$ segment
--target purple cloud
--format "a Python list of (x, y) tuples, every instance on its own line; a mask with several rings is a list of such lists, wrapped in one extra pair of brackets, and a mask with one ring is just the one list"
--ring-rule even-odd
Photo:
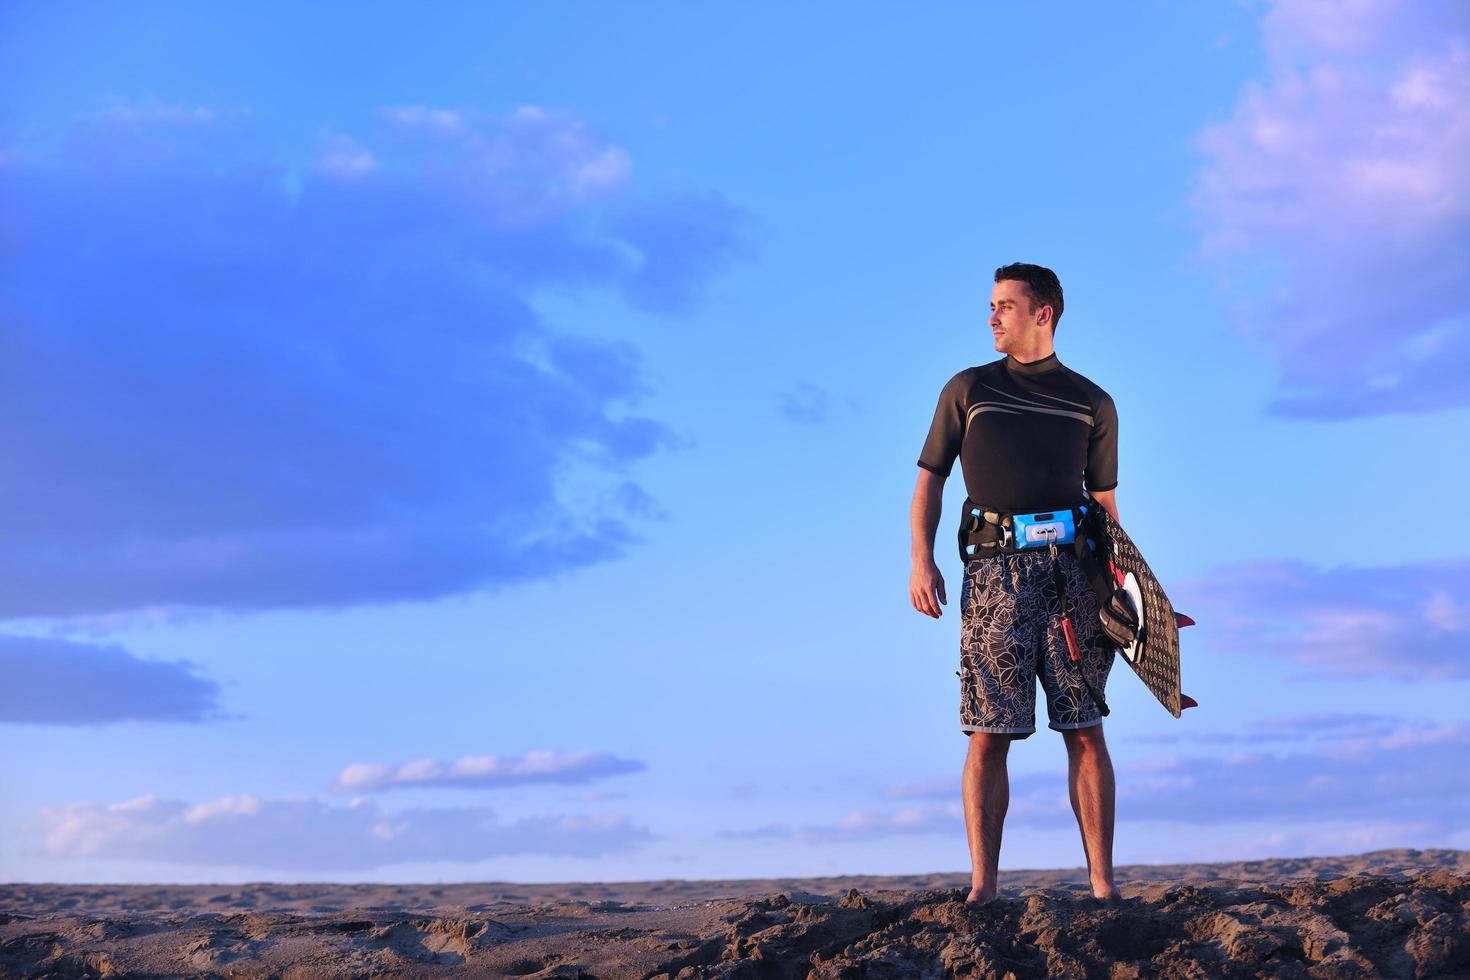
[(1290, 743), (1300, 747), (1304, 742), (1352, 737), (1384, 736), (1402, 728), (1408, 720), (1398, 715), (1363, 712), (1328, 712), (1323, 713), (1264, 719), (1241, 726), (1241, 730), (1214, 732), (1191, 730), (1132, 736), (1131, 741), (1153, 744), (1245, 744)]
[(7, 466), (0, 488), (0, 618), (80, 615), (176, 605), (250, 610), (425, 598), (552, 575), (621, 554), (657, 509), (633, 479), (632, 466), (675, 441), (667, 427), (635, 412), (645, 390), (637, 349), (617, 339), (559, 331), (540, 320), (531, 303), (538, 290), (613, 290), (638, 307), (670, 316), (688, 311), (711, 276), (746, 253), (742, 213), (710, 193), (637, 191), (630, 153), (579, 119), (528, 106), (504, 118), (419, 107), (389, 109), (376, 132), (325, 134), (306, 160), (269, 150), (248, 112), (112, 105), (49, 143), (34, 135), (0, 148), (0, 288), (4, 383), (0, 385), (0, 440)]
[(0, 723), (86, 725), (130, 721), (198, 722), (220, 717), (218, 684), (195, 673), (195, 666), (186, 661), (142, 660), (117, 645), (100, 645), (56, 639), (0, 634)]
[(1351, 677), (1379, 674), (1406, 680), (1421, 681), (1470, 678), (1470, 559), (1448, 559), (1398, 566), (1317, 568), (1296, 559), (1242, 562), (1220, 568), (1205, 578), (1181, 584), (1175, 598), (1210, 626), (1200, 638), (1219, 649), (1238, 654), (1295, 659), (1329, 676)]
[[(916, 835), (951, 832), (957, 827), (964, 830), (959, 777), (955, 775), (922, 779), (886, 787), (880, 792), (884, 798), (904, 802), (898, 809), (855, 807), (834, 824), (798, 826), (776, 822), (750, 829), (722, 831), (719, 836), (734, 839), (782, 838), (811, 842), (876, 839), (897, 835)], [(1050, 820), (1059, 803), (1064, 810), (1067, 805), (1066, 770), (1042, 773), (1013, 773), (1010, 777), (1011, 804), (1009, 812), (1012, 818), (1028, 820), (1035, 816)]]
[(1267, 75), (1247, 84), (1229, 119), (1204, 128), (1198, 142), (1205, 160), (1193, 198), (1203, 226), (1205, 256), (1217, 264), (1244, 336), (1275, 352), (1281, 365), (1280, 392), (1269, 408), (1277, 414), (1325, 419), (1432, 410), (1470, 404), (1463, 375), (1470, 358), (1470, 279), (1464, 259), (1470, 248), (1470, 127), (1470, 22), (1456, 0), (1368, 0), (1327, 6), (1315, 0), (1275, 0), (1263, 22)]
[(194, 806), (149, 796), (111, 805), (83, 801), (41, 811), (45, 853), (57, 858), (90, 857), (304, 871), (359, 871), (407, 861), (474, 861), (504, 855), (594, 856), (633, 849), (652, 838), (648, 830), (619, 815), (537, 815), (503, 823), (486, 807), (447, 809), (419, 808), (390, 813), (369, 800), (330, 806), (312, 798), (262, 799), (250, 795), (230, 796)]
[(1470, 787), (1445, 775), (1459, 769), (1470, 748), (1470, 725), (1408, 726), (1390, 734), (1358, 737), (1347, 734), (1304, 752), (1239, 752), (1219, 757), (1194, 755), (1159, 758), (1119, 776), (1119, 819), (1178, 821), (1186, 823), (1228, 823), (1271, 818), (1294, 822), (1343, 820), (1362, 821), (1424, 821), (1446, 832), (1458, 828), (1465, 808), (1470, 805)]
[(832, 407), (832, 399), (830, 393), (824, 388), (805, 382), (798, 382), (780, 393), (777, 406), (778, 410), (783, 417), (792, 422), (811, 424), (820, 423), (828, 417)]
[[(1403, 825), (1444, 838), (1458, 830), (1470, 801), (1470, 785), (1446, 775), (1460, 770), (1470, 747), (1470, 725), (1405, 723), (1387, 734), (1359, 734), (1350, 723), (1303, 751), (1163, 756), (1117, 767), (1117, 812), (1120, 823), (1158, 821), (1189, 826), (1278, 821), (1287, 829), (1357, 828), (1358, 832), (1381, 825)], [(727, 837), (784, 838), (815, 842), (878, 838), (909, 834), (964, 834), (958, 778), (945, 777), (897, 787), (885, 795), (910, 801), (901, 807), (856, 808), (834, 824), (797, 826), (775, 823), (749, 831), (726, 832)], [(1065, 772), (1012, 775), (1008, 825), (1069, 826), (1076, 824), (1067, 795)]]
[(534, 751), (520, 757), (485, 755), (467, 755), (448, 763), (426, 759), (395, 766), (355, 762), (345, 767), (332, 786), (333, 790), (346, 793), (369, 792), (395, 788), (424, 787), (496, 788), (535, 783), (578, 784), (601, 778), (646, 770), (646, 765), (640, 761), (621, 758), (607, 752), (586, 751), (569, 753)]

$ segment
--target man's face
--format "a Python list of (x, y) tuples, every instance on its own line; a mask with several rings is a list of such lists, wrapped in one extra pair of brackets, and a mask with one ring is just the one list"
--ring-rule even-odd
[(1034, 350), (1039, 340), (1050, 335), (1050, 306), (1037, 306), (1026, 283), (1015, 280), (1003, 280), (994, 284), (990, 303), (991, 313), (989, 323), (995, 338), (995, 351), (1002, 353)]

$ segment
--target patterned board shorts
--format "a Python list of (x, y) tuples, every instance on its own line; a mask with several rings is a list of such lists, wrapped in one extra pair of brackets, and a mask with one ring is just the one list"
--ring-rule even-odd
[(966, 563), (961, 595), (961, 731), (1011, 734), (1013, 739), (1027, 738), (1035, 729), (1036, 678), (1040, 679), (1045, 695), (1050, 728), (1060, 731), (1100, 724), (1102, 712), (1082, 681), (1079, 668), (1102, 698), (1115, 649), (1100, 626), (1097, 602), (1072, 553), (1060, 549), (1056, 560), (1061, 562), (1067, 580), (1071, 619), (1082, 657), (1080, 663), (1071, 660), (1065, 640), (1049, 550), (1039, 549), (972, 559)]

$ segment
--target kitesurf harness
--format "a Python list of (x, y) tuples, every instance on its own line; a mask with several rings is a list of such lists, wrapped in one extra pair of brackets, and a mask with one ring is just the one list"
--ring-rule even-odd
[(1099, 534), (1089, 517), (1091, 501), (1041, 512), (1009, 513), (973, 504), (967, 497), (965, 516), (958, 535), (962, 561), (1047, 547), (1051, 568), (1061, 611), (1061, 623), (1071, 661), (1078, 665), (1078, 675), (1104, 717), (1111, 711), (1087, 677), (1082, 667), (1080, 649), (1070, 617), (1071, 609), (1065, 574), (1058, 558), (1058, 545), (1071, 545), (1078, 562), (1098, 601), (1100, 622), (1110, 642), (1119, 647), (1129, 646), (1138, 635), (1140, 623), (1127, 594), (1116, 588), (1094, 555)]

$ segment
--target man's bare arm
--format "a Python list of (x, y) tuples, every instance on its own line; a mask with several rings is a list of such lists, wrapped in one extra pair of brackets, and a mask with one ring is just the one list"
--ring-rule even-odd
[(1105, 491), (1089, 491), (1089, 495), (1121, 525), (1116, 503), (1116, 489)]
[(911, 507), (911, 552), (912, 566), (910, 582), (911, 601), (915, 609), (934, 618), (941, 617), (940, 604), (947, 604), (943, 578), (934, 560), (933, 552), (936, 533), (941, 516), (943, 489), (945, 477), (920, 467)]

